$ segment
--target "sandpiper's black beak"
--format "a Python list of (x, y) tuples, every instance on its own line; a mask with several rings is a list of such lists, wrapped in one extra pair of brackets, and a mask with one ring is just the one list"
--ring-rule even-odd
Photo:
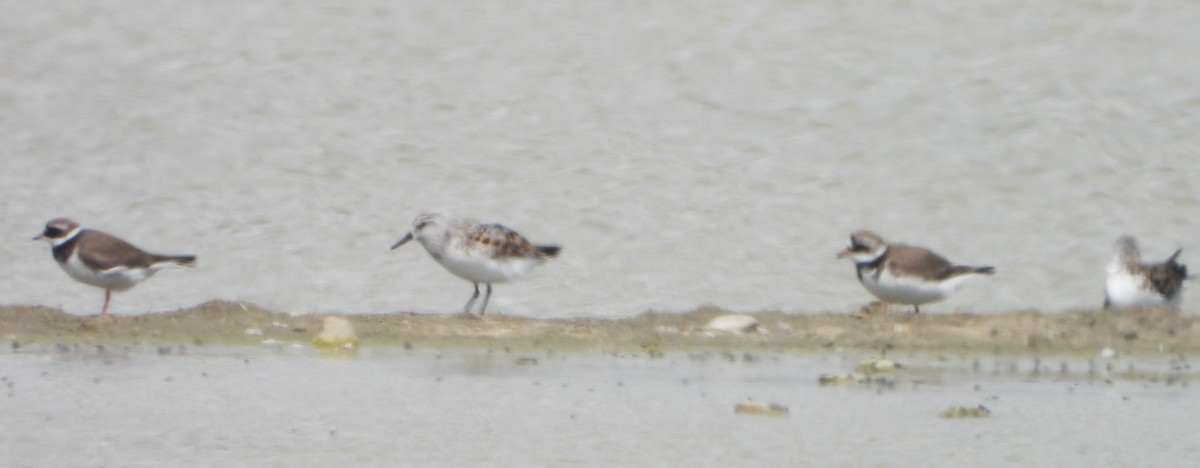
[(409, 232), (390, 248), (393, 250), (412, 240), (413, 236), (411, 232)]

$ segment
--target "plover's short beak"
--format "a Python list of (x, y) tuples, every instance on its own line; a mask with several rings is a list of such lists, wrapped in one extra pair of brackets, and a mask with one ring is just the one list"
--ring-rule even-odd
[(412, 240), (413, 236), (411, 232), (409, 232), (390, 248), (393, 250)]
[(31, 240), (35, 241), (41, 240), (45, 239), (45, 236), (43, 234), (40, 234), (38, 235)]
[(841, 259), (849, 256), (852, 255), (852, 251), (848, 248), (837, 253), (837, 258)]

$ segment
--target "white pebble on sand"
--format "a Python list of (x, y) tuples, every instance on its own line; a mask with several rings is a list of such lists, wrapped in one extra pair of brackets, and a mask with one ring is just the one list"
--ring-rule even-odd
[(715, 317), (709, 321), (705, 328), (709, 330), (731, 333), (741, 333), (752, 332), (756, 330), (758, 326), (758, 320), (753, 316), (742, 314), (726, 314)]

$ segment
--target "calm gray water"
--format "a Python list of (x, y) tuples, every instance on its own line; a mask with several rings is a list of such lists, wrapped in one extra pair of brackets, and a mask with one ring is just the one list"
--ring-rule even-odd
[[(862, 387), (818, 387), (817, 375), (847, 372), (860, 357), (761, 355), (757, 362), (729, 361), (718, 355), (699, 360), (675, 352), (655, 361), (642, 355), (609, 356), (587, 353), (368, 350), (357, 360), (322, 360), (309, 349), (188, 349), (181, 355), (159, 356), (152, 351), (82, 348), (74, 351), (0, 355), (0, 414), (4, 414), (5, 436), (0, 439), (0, 464), (9, 467), (82, 466), (423, 466), (925, 466), (1192, 467), (1200, 454), (1200, 435), (1193, 420), (1200, 408), (1195, 386), (1158, 382), (1070, 378), (1028, 377), (1030, 362), (994, 363), (986, 358), (980, 373), (962, 372), (965, 362), (925, 363), (924, 370), (899, 376), (902, 383), (889, 391)], [(735, 415), (733, 406), (747, 398), (787, 405), (791, 414), (781, 418)], [(946, 420), (936, 416), (951, 406), (980, 404), (993, 411), (989, 419)], [(1022, 376), (993, 376), (992, 369), (1012, 364)], [(536, 357), (537, 365), (516, 365), (518, 357)]]
[[(473, 5), (435, 1), (314, 2), (2, 1), (0, 7), (0, 258), (8, 276), (0, 285), (0, 302), (61, 306), (74, 314), (96, 313), (103, 293), (72, 281), (53, 264), (45, 244), (28, 242), (48, 218), (66, 215), (154, 250), (199, 254), (199, 270), (166, 272), (113, 300), (115, 313), (169, 310), (221, 297), (294, 312), (454, 312), (466, 301), (471, 286), (443, 271), (417, 247), (387, 251), (421, 210), (436, 209), (510, 225), (535, 241), (562, 243), (565, 254), (526, 281), (497, 287), (493, 312), (534, 316), (630, 316), (649, 309), (678, 311), (709, 303), (736, 310), (849, 311), (872, 299), (855, 281), (850, 264), (833, 259), (852, 230), (869, 227), (894, 240), (927, 245), (960, 262), (996, 265), (1001, 274), (969, 285), (958, 296), (926, 310), (990, 312), (1026, 308), (1050, 311), (1100, 305), (1104, 266), (1118, 234), (1136, 234), (1149, 258), (1161, 258), (1184, 246), (1183, 261), (1200, 264), (1200, 183), (1200, 84), (1200, 3), (1176, 1), (961, 1), (853, 2), (746, 1), (556, 2), (510, 0)], [(1196, 310), (1200, 296), (1185, 297), (1184, 310)]]

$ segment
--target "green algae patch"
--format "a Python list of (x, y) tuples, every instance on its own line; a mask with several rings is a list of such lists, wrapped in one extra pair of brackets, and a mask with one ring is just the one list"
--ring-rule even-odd
[(353, 326), (350, 321), (342, 317), (329, 316), (323, 319), (321, 330), (312, 341), (315, 348), (325, 357), (337, 358), (356, 357), (359, 349), (359, 342)]

